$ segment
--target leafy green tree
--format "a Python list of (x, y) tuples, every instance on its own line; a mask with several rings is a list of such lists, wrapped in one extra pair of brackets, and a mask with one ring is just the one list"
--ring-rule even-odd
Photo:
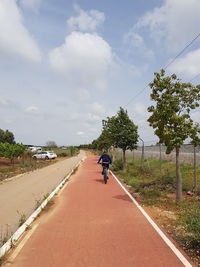
[(119, 112), (118, 110), (117, 115), (110, 118), (108, 117), (104, 122), (104, 130), (108, 139), (110, 143), (110, 145), (112, 145), (117, 148), (121, 148), (123, 152), (123, 166), (125, 169), (126, 165), (126, 155), (125, 157), (126, 150), (132, 150), (137, 148), (138, 139), (139, 137), (138, 132), (138, 128), (129, 117), (127, 111), (120, 107)]
[(4, 143), (4, 132), (1, 128), (0, 131), (0, 143)]
[(54, 141), (50, 141), (52, 140), (46, 142), (46, 146), (52, 148), (56, 148), (57, 146), (56, 142)]
[(94, 139), (90, 145), (90, 148), (95, 150), (98, 149), (98, 139), (95, 139), (95, 141)]
[(182, 181), (180, 169), (179, 155), (180, 147), (188, 137), (193, 138), (196, 136), (196, 129), (193, 121), (190, 116), (190, 112), (199, 106), (200, 94), (200, 86), (194, 86), (190, 83), (182, 83), (175, 74), (165, 77), (165, 71), (163, 70), (159, 73), (155, 73), (155, 77), (152, 83), (150, 83), (150, 87), (152, 90), (151, 96), (151, 100), (156, 102), (155, 106), (148, 107), (148, 111), (153, 114), (148, 119), (149, 124), (155, 129), (155, 133), (159, 138), (159, 142), (166, 145), (166, 153), (169, 154), (174, 148), (176, 151), (176, 200), (180, 201), (182, 197)]
[(14, 138), (14, 134), (11, 132), (7, 130), (5, 131), (1, 129), (0, 130), (0, 143), (8, 143), (13, 144), (15, 143)]
[(113, 142), (112, 133), (110, 132), (110, 128), (108, 126), (108, 122), (110, 119), (109, 117), (106, 125), (105, 127), (105, 125), (106, 121), (103, 121), (103, 129), (101, 134), (97, 140), (97, 146), (98, 150), (106, 150), (106, 151), (112, 146)]
[(77, 150), (75, 146), (69, 146), (68, 148), (70, 152), (70, 155), (73, 156), (74, 156)]
[(197, 163), (196, 152), (196, 148), (199, 144), (200, 146), (200, 126), (197, 122), (194, 127), (193, 128), (193, 129), (191, 137), (191, 144), (193, 144), (194, 148), (194, 185), (193, 189), (196, 193), (197, 185)]
[(22, 155), (23, 155), (23, 154), (25, 150), (26, 149), (24, 145), (20, 144), (1, 143), (0, 144), (0, 156), (2, 157), (9, 158), (13, 164), (14, 162), (14, 158), (16, 158)]

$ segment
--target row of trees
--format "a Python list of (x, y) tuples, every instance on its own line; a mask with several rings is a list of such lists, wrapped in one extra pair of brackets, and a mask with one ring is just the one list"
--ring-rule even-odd
[(24, 145), (20, 144), (1, 143), (0, 144), (0, 157), (1, 157), (9, 158), (13, 164), (14, 162), (14, 158), (16, 158), (24, 154), (26, 147)]
[[(194, 122), (191, 117), (191, 111), (194, 111), (199, 106), (200, 94), (200, 85), (195, 86), (190, 83), (184, 83), (174, 74), (170, 76), (165, 76), (165, 71), (163, 70), (159, 73), (154, 73), (155, 77), (152, 83), (149, 84), (152, 91), (150, 96), (154, 104), (147, 108), (151, 114), (148, 120), (150, 126), (153, 127), (155, 135), (159, 138), (159, 143), (165, 145), (167, 154), (171, 153), (175, 148), (176, 154), (176, 200), (180, 201), (182, 197), (182, 182), (179, 158), (179, 153), (181, 145), (189, 138), (194, 146), (200, 145), (200, 129), (199, 124), (195, 123)], [(90, 148), (97, 149), (107, 149), (112, 146), (120, 148), (123, 150), (123, 161), (125, 167), (125, 151), (128, 149), (132, 150), (136, 149), (139, 136), (137, 131), (138, 127), (130, 120), (126, 111), (121, 107), (117, 115), (103, 120), (103, 127), (102, 132), (98, 139), (94, 140), (90, 146)]]
[(16, 144), (15, 141), (14, 134), (8, 130), (3, 131), (5, 130), (0, 129), (0, 157), (1, 157), (9, 158), (13, 164), (14, 162), (14, 158), (16, 158), (24, 154), (24, 152), (26, 148), (24, 145), (20, 144)]
[(0, 130), (0, 143), (6, 143), (15, 144), (15, 140), (14, 135), (13, 133), (7, 130), (5, 131), (1, 129)]
[(162, 69), (160, 73), (154, 73), (155, 77), (152, 83), (150, 83), (150, 87), (152, 91), (150, 96), (151, 100), (155, 102), (155, 105), (148, 107), (148, 111), (152, 113), (148, 120), (151, 127), (153, 127), (155, 135), (159, 138), (159, 143), (166, 145), (166, 153), (169, 154), (175, 149), (176, 153), (176, 200), (180, 201), (182, 197), (182, 180), (180, 168), (179, 155), (180, 148), (183, 144), (185, 140), (189, 138), (194, 146), (200, 145), (200, 129), (199, 124), (195, 123), (191, 117), (191, 111), (195, 110), (199, 106), (200, 94), (200, 85), (195, 86), (190, 83), (184, 83), (174, 74), (170, 76), (165, 76), (165, 71)]
[(123, 165), (125, 169), (126, 163), (126, 158), (125, 156), (126, 150), (132, 150), (137, 148), (138, 139), (139, 137), (138, 132), (138, 128), (129, 117), (127, 111), (120, 107), (120, 108), (116, 115), (111, 117), (107, 117), (107, 119), (103, 120), (102, 124), (103, 128), (101, 134), (98, 139), (94, 140), (91, 145), (91, 148), (96, 149), (103, 150), (107, 150), (112, 147), (119, 148), (121, 148), (123, 152)]

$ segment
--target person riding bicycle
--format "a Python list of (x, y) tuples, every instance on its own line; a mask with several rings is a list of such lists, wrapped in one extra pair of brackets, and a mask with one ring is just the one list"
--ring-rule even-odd
[[(112, 162), (112, 159), (111, 158), (106, 152), (105, 150), (98, 160), (97, 164), (98, 163), (99, 164), (101, 162), (103, 168), (104, 166), (107, 167), (109, 170), (109, 164), (113, 163)], [(102, 173), (103, 175), (103, 172)]]

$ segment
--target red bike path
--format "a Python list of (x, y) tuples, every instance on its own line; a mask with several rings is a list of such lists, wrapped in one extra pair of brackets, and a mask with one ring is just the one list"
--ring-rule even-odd
[(54, 206), (45, 214), (38, 219), (39, 225), (18, 253), (10, 262), (8, 266), (23, 267), (120, 267), (125, 267), (134, 266), (139, 267), (146, 266), (150, 267), (189, 266), (183, 264), (169, 247), (158, 234), (137, 207), (133, 203), (128, 196), (111, 175), (107, 184), (103, 184), (103, 179), (101, 173), (101, 166), (96, 164), (97, 160), (96, 156), (89, 155), (87, 159), (82, 163), (79, 169), (59, 195)]

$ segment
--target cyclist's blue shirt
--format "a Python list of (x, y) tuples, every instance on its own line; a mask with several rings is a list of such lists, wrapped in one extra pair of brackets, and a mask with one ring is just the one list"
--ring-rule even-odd
[(111, 165), (112, 161), (111, 157), (107, 154), (102, 154), (104, 155), (101, 155), (98, 161), (99, 164), (102, 159), (103, 162), (103, 158), (106, 158), (106, 160), (104, 159), (105, 162), (108, 162), (109, 165), (110, 163)]

